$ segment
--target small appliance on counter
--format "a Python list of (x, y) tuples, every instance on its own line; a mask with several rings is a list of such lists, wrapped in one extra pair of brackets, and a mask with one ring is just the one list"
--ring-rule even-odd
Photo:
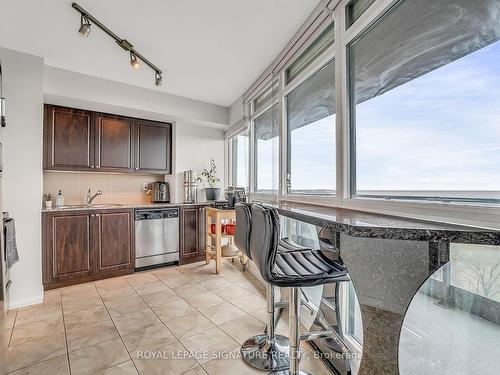
[(184, 171), (184, 203), (197, 203), (198, 199), (198, 185), (196, 181), (197, 179), (196, 172), (191, 170), (186, 170), (188, 171)]
[(151, 186), (151, 199), (152, 203), (170, 203), (170, 193), (169, 184), (166, 182), (154, 182)]
[(228, 208), (234, 208), (236, 204), (242, 202), (246, 202), (247, 200), (245, 188), (239, 187), (231, 187), (233, 186), (226, 188), (225, 195), (225, 199), (227, 200), (228, 204)]

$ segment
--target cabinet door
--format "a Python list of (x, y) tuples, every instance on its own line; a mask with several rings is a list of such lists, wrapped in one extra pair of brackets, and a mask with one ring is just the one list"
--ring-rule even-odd
[(87, 281), (95, 272), (95, 250), (92, 243), (91, 222), (91, 216), (87, 213), (76, 213), (72, 214), (61, 214), (49, 215), (44, 218), (44, 284), (55, 284), (54, 287), (59, 283), (66, 284)]
[(133, 130), (133, 120), (129, 118), (111, 115), (101, 114), (95, 114), (95, 164), (96, 171), (120, 171), (124, 172), (133, 171), (133, 152), (132, 148)]
[(205, 239), (203, 238), (204, 232), (202, 228), (205, 222), (203, 209), (198, 207), (190, 207), (181, 209), (181, 240), (180, 259), (180, 263), (183, 264), (199, 261), (205, 259)]
[(172, 125), (167, 123), (162, 123), (143, 120), (136, 120), (135, 131), (135, 172), (144, 172), (164, 174), (171, 174), (172, 144)]
[(44, 136), (45, 140), (44, 163), (44, 169), (61, 170), (94, 170), (94, 134), (92, 112), (49, 105), (46, 104), (44, 118)]
[(133, 271), (134, 245), (132, 225), (133, 225), (133, 218), (132, 211), (121, 211), (119, 212), (103, 212), (95, 214), (98, 221), (97, 235), (98, 241), (98, 266), (100, 274), (112, 274), (118, 271), (128, 270)]

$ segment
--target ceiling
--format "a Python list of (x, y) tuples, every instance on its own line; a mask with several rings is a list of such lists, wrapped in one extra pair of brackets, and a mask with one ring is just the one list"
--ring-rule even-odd
[(114, 41), (95, 27), (86, 39), (77, 34), (81, 17), (71, 6), (71, 0), (0, 0), (1, 17), (0, 22), (0, 46), (44, 57), (47, 65), (142, 87), (148, 88), (224, 106), (229, 106), (251, 85), (286, 45), (320, 0), (149, 0), (145, 1), (129, 0), (78, 0), (79, 4), (119, 36), (132, 42), (135, 48), (163, 71), (164, 83), (159, 89), (154, 86), (154, 73), (143, 64), (139, 70), (132, 69), (128, 61), (128, 54), (116, 45)]

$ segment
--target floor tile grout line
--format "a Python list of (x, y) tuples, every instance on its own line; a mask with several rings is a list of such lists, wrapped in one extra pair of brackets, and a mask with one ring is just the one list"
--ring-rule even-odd
[(16, 324), (17, 318), (19, 311), (19, 309), (16, 309), (13, 325), (12, 325), (7, 348), (9, 348), (11, 344), (12, 339), (14, 330)]
[[(116, 325), (103, 298), (99, 289), (95, 283), (95, 281), (93, 284), (96, 289), (99, 296), (103, 305), (106, 310), (115, 329), (122, 343), (126, 350), (129, 357), (128, 361), (131, 361), (138, 374), (140, 374), (139, 370), (137, 368), (123, 339), (121, 334), (116, 326)], [(127, 362), (127, 360), (116, 365), (107, 368), (111, 368), (120, 364)], [(124, 279), (130, 286), (130, 283), (124, 278)]]
[[(171, 332), (174, 337), (175, 337), (177, 341), (185, 350), (189, 352), (188, 347), (187, 349), (181, 340), (175, 333), (170, 330), (166, 324), (158, 315), (151, 306), (150, 307), (147, 303), (137, 291), (132, 284), (129, 283), (140, 298), (147, 304), (150, 309), (169, 332)], [(173, 292), (180, 298), (194, 308), (191, 304), (173, 290), (171, 289), (160, 279), (152, 272), (150, 274), (152, 275), (161, 282), (170, 290)], [(205, 371), (201, 363), (200, 364), (196, 358), (197, 357), (193, 357), (193, 360)], [(193, 368), (183, 372), (183, 374), (194, 369), (197, 367), (193, 367)], [(159, 348), (157, 349), (153, 349), (156, 350), (161, 349)]]
[(66, 325), (64, 317), (64, 307), (62, 301), (62, 296), (59, 291), (59, 298), (61, 306), (61, 311), (63, 324), (63, 328), (65, 340), (66, 352), (66, 358), (67, 356), (69, 374), (71, 375), (72, 373), (71, 364), (69, 354), (69, 349), (67, 336)]
[[(180, 294), (179, 297), (187, 303), (194, 309), (203, 316), (211, 322), (215, 327), (219, 329), (231, 339), (239, 346), (240, 346), (239, 342), (225, 331), (218, 324), (214, 322), (207, 316), (201, 311), (183, 298)], [(251, 315), (234, 305), (223, 297), (219, 296), (220, 298), (234, 306), (236, 308), (240, 310), (244, 313), (249, 315)], [(204, 371), (208, 374), (207, 370), (205, 368), (202, 363), (198, 362), (195, 357), (195, 360)], [(204, 286), (197, 280), (192, 280), (202, 286), (211, 292), (217, 294)], [(178, 337), (174, 335), (185, 349), (189, 351), (184, 345)], [(200, 333), (207, 331), (208, 329), (191, 335), (193, 336)], [(168, 287), (166, 284), (153, 273), (152, 274), (156, 277), (163, 283)], [(205, 365), (215, 359), (215, 358), (205, 363)], [(191, 336), (183, 338), (185, 339), (191, 337)], [(160, 319), (165, 325), (167, 324)], [(239, 319), (237, 318), (232, 320)]]

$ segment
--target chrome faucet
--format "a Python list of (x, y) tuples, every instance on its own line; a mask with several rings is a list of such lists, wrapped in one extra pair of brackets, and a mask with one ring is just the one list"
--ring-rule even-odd
[(93, 201), (96, 197), (101, 195), (103, 194), (101, 190), (97, 190), (96, 193), (92, 194), (91, 191), (91, 189), (89, 188), (86, 199), (87, 203), (87, 205), (91, 205)]

